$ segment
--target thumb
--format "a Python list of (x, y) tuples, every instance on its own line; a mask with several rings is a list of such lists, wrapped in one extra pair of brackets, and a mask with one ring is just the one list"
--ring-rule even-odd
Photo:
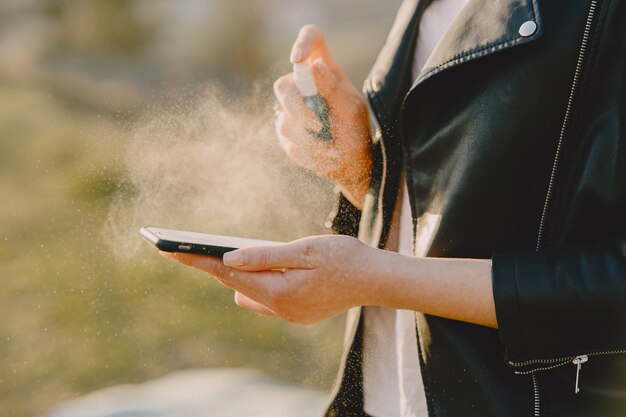
[(319, 57), (314, 60), (312, 65), (314, 78), (320, 94), (325, 97), (329, 97), (336, 90), (339, 80), (332, 71), (330, 71), (325, 61), (322, 57)]
[(296, 40), (293, 45), (290, 59), (292, 63), (302, 62), (308, 59), (314, 61), (317, 57), (321, 57), (325, 60), (331, 72), (340, 80), (345, 78), (345, 74), (339, 65), (335, 61), (327, 44), (321, 30), (318, 26), (312, 24), (308, 24), (301, 29)]
[(265, 246), (244, 248), (225, 253), (223, 257), (223, 261), (224, 265), (237, 269), (247, 271), (265, 271), (283, 269), (311, 269), (312, 267), (309, 257), (307, 256), (308, 250), (299, 243), (295, 242), (282, 245), (272, 246)]

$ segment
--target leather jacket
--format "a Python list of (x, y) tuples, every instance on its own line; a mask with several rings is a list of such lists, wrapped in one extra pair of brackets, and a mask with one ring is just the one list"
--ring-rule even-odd
[[(498, 326), (496, 330), (416, 312), (419, 356), (430, 416), (626, 416), (626, 0), (470, 0), (447, 32), (415, 82), (411, 85), (411, 66), (419, 20), (428, 0), (405, 0), (391, 32), (365, 84), (372, 120), (373, 180), (362, 211), (358, 211), (341, 196), (332, 221), (337, 232), (354, 235), (372, 246), (385, 246), (402, 171), (406, 174), (417, 245), (425, 245), (425, 256), (493, 259), (492, 276)], [(327, 416), (363, 416), (360, 309), (349, 312), (345, 356)], [(427, 217), (436, 219), (426, 243), (417, 241)]]

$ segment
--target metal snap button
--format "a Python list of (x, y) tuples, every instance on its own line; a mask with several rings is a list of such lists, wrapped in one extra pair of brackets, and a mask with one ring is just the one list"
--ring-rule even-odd
[(536, 29), (537, 29), (537, 25), (534, 21), (530, 20), (523, 23), (520, 27), (518, 31), (519, 34), (524, 37), (528, 37), (535, 33)]

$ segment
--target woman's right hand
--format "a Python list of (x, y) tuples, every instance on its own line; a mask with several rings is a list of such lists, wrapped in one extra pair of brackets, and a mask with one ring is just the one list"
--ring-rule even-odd
[(350, 82), (341, 68), (334, 60), (319, 28), (314, 25), (306, 25), (301, 30), (292, 48), (291, 62), (303, 62), (308, 59), (312, 61), (313, 73), (320, 93), (324, 98), (330, 110), (330, 132), (333, 138), (332, 142), (323, 142), (310, 133), (320, 131), (322, 126), (316, 114), (304, 105), (303, 99), (295, 85), (292, 72), (280, 78), (274, 83), (274, 90), (281, 109), (277, 112), (276, 129), (279, 143), (290, 158), (299, 165), (317, 174), (338, 184), (344, 194), (357, 208), (361, 208), (370, 183), (372, 162), (369, 150), (369, 128), (367, 104), (361, 92)]

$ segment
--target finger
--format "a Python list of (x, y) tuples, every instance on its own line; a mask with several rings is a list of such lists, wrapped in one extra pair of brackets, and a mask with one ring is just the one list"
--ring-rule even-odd
[[(312, 172), (320, 177), (327, 178), (332, 180), (332, 176), (336, 170), (333, 166), (332, 161), (337, 159), (336, 155), (337, 149), (324, 150), (310, 145), (310, 143), (293, 140), (290, 138), (301, 137), (298, 135), (293, 135), (286, 133), (277, 124), (277, 136), (279, 145), (285, 153), (294, 163), (303, 168)], [(300, 135), (311, 135), (311, 132), (302, 132)], [(322, 142), (316, 139), (318, 142)]]
[(236, 291), (235, 294), (235, 302), (238, 306), (257, 313), (266, 316), (272, 317), (276, 317), (276, 315), (273, 311), (262, 304), (252, 299), (241, 293)]
[(308, 59), (314, 59), (318, 56), (323, 57), (331, 71), (334, 73), (337, 78), (341, 80), (345, 78), (345, 74), (339, 65), (335, 61), (320, 29), (315, 25), (310, 24), (304, 26), (300, 31), (298, 36), (292, 48), (291, 57), (291, 63), (302, 62)]
[(209, 256), (183, 253), (173, 253), (175, 259), (184, 264), (208, 273), (222, 284), (252, 299), (261, 301), (271, 299), (271, 294), (275, 293), (276, 287), (281, 285), (281, 277), (282, 273), (276, 271), (268, 272), (248, 272), (238, 270), (225, 266), (219, 258)]
[(320, 93), (324, 97), (332, 97), (337, 89), (339, 84), (339, 80), (331, 70), (330, 72), (328, 65), (322, 57), (318, 57), (313, 61), (312, 68), (316, 83)]
[(287, 156), (298, 165), (302, 166), (301, 162), (297, 159), (297, 155), (296, 151), (294, 147), (294, 143), (286, 136), (282, 132), (277, 122), (276, 129), (276, 133), (278, 140), (279, 145)]
[(279, 104), (285, 113), (297, 121), (301, 125), (306, 128), (314, 131), (318, 131), (323, 127), (316, 114), (304, 104), (303, 98), (297, 89), (293, 80), (293, 74), (291, 73), (278, 79), (274, 84), (274, 91)]
[(249, 272), (236, 270), (225, 266), (220, 262), (218, 258), (202, 255), (179, 253), (173, 253), (168, 258), (174, 259), (184, 264), (201, 270), (210, 274), (218, 281), (222, 284), (232, 289), (240, 295), (235, 297), (237, 304), (243, 307), (256, 312), (260, 314), (277, 317), (272, 310), (265, 306), (274, 300), (276, 292), (285, 284), (281, 272), (275, 271)]
[(165, 258), (173, 260), (177, 260), (176, 259), (173, 253), (160, 250), (158, 251), (159, 255)]
[(221, 259), (217, 257), (211, 256), (177, 252), (171, 254), (172, 258), (183, 264), (203, 271), (218, 279), (229, 281), (229, 278), (232, 278), (232, 270), (224, 265)]
[(280, 146), (288, 157), (291, 160), (300, 167), (312, 172), (317, 175), (322, 176), (327, 172), (321, 168), (319, 162), (309, 154), (305, 152), (288, 139), (280, 136), (278, 140)]
[(225, 265), (243, 271), (265, 271), (281, 269), (310, 269), (314, 268), (312, 255), (314, 250), (310, 243), (297, 241), (290, 243), (274, 246), (264, 246), (245, 248), (239, 249), (225, 254), (223, 259)]
[(293, 121), (294, 120), (287, 115), (281, 112), (276, 119), (276, 134), (280, 145), (288, 156), (296, 163), (308, 169), (314, 167), (316, 162), (319, 162), (320, 158), (331, 144), (322, 142), (313, 137), (310, 130), (304, 128)]

